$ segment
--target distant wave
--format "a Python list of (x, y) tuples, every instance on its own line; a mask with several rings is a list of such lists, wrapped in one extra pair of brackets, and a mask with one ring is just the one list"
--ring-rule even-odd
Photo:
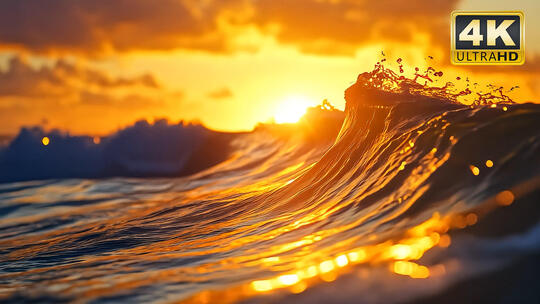
[[(208, 168), (228, 158), (235, 149), (234, 140), (245, 136), (247, 133), (229, 133), (210, 130), (199, 124), (171, 124), (165, 120), (158, 120), (152, 123), (142, 120), (111, 135), (105, 137), (75, 136), (59, 130), (45, 131), (42, 127), (22, 128), (16, 137), (6, 146), (0, 149), (0, 182), (7, 182), (59, 178), (149, 177), (175, 177), (189, 175)], [(286, 138), (298, 133), (302, 133), (302, 141), (306, 142), (321, 141), (328, 141), (334, 138), (338, 131), (344, 116), (342, 112), (335, 110), (327, 112), (313, 107), (306, 115), (298, 128), (294, 125), (259, 125), (255, 131), (270, 133), (275, 137)], [(45, 136), (51, 142), (45, 147), (42, 142)], [(311, 128), (303, 128), (309, 124)]]
[[(0, 182), (55, 178), (98, 178), (116, 176), (144, 177), (149, 176), (180, 176), (195, 172), (211, 166), (227, 158), (229, 151), (229, 142), (235, 135), (211, 131), (200, 125), (179, 123), (180, 124), (170, 124), (163, 119), (151, 124), (145, 121), (140, 121), (107, 137), (97, 138), (86, 136), (74, 136), (58, 130), (46, 131), (39, 127), (21, 129), (19, 133), (9, 144), (0, 151)], [(42, 143), (42, 137), (48, 137), (51, 141), (46, 147)]]

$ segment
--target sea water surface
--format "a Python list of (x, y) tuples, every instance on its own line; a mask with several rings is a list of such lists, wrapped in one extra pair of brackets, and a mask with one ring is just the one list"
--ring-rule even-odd
[[(59, 135), (51, 141), (42, 154), (25, 159), (15, 148), (37, 135), (20, 136), (4, 150), (4, 177), (19, 180), (0, 184), (0, 301), (5, 302), (77, 302), (100, 303), (118, 302), (259, 303), (380, 303), (477, 301), (538, 303), (539, 293), (535, 289), (540, 251), (540, 105), (505, 102), (467, 106), (431, 90), (417, 94), (408, 82), (408, 91), (387, 88), (380, 70), (362, 76), (347, 92), (345, 114), (327, 107), (298, 125), (261, 127), (252, 132), (211, 139), (208, 149), (200, 138), (206, 131), (190, 126), (178, 149), (164, 157), (159, 150), (170, 149), (165, 139), (160, 145), (137, 132), (138, 142), (159, 152), (150, 161), (128, 147), (134, 141), (113, 141), (125, 149), (117, 154), (107, 152), (105, 140), (87, 149)], [(183, 177), (174, 177), (174, 170), (153, 178), (153, 172), (202, 160), (209, 160), (202, 168), (186, 171)], [(45, 172), (41, 166), (49, 166), (54, 178), (30, 180), (33, 171)], [(20, 167), (19, 175), (7, 174)], [(55, 148), (55, 142), (63, 142), (63, 148)], [(125, 177), (111, 177), (120, 171)], [(80, 159), (67, 152), (75, 150)]]

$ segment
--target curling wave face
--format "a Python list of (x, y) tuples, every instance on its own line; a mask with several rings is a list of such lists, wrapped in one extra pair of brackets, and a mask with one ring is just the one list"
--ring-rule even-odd
[[(351, 302), (380, 303), (455, 299), (465, 289), (459, 284), (495, 271), (509, 273), (540, 254), (540, 233), (538, 204), (540, 179), (540, 106), (532, 104), (497, 103), (468, 106), (460, 104), (441, 91), (427, 91), (409, 81), (389, 84), (390, 77), (380, 70), (360, 75), (358, 82), (347, 90), (345, 119), (339, 133), (324, 119), (303, 127), (310, 135), (295, 136), (300, 132), (292, 126), (262, 128), (230, 139), (231, 151), (224, 160), (195, 174), (181, 178), (64, 179), (10, 183), (0, 185), (0, 299), (16, 301), (44, 301), (77, 300), (102, 302), (163, 300), (199, 303), (256, 302)], [(498, 288), (484, 298), (520, 299), (514, 288)], [(385, 77), (384, 85), (375, 79)]]

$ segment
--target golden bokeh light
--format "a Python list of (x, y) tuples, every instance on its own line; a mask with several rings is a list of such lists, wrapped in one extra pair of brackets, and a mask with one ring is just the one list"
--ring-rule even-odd
[(361, 249), (357, 251), (349, 252), (347, 255), (348, 257), (351, 262), (359, 262), (364, 259), (366, 258), (366, 254), (364, 250)]
[(450, 246), (451, 244), (451, 238), (447, 235), (445, 234), (440, 237), (440, 241), (438, 245), (441, 247), (445, 248)]
[(290, 292), (297, 294), (302, 292), (307, 288), (307, 284), (304, 282), (300, 282), (300, 283), (293, 285), (290, 290), (292, 291)]
[(505, 190), (496, 195), (495, 199), (498, 204), (500, 205), (507, 206), (512, 204), (515, 198), (513, 193), (511, 191), (507, 190)]
[(278, 278), (279, 282), (286, 286), (288, 286), (296, 284), (299, 280), (298, 276), (294, 274), (289, 274), (291, 275), (283, 275), (279, 277)]
[(328, 260), (323, 262), (319, 265), (320, 272), (322, 273), (326, 273), (331, 271), (334, 270), (335, 266), (333, 261), (332, 260)]
[(393, 264), (392, 270), (397, 274), (410, 276), (412, 278), (425, 278), (429, 277), (430, 273), (429, 269), (425, 266), (419, 265), (413, 262), (405, 261), (398, 261)]
[(342, 267), (346, 266), (349, 262), (347, 256), (345, 255), (341, 255), (336, 258), (336, 263), (338, 267)]
[(421, 258), (425, 252), (438, 245), (442, 247), (448, 247), (450, 243), (450, 236), (441, 233), (447, 232), (450, 227), (460, 227), (460, 221), (466, 222), (471, 225), (477, 222), (477, 214), (457, 215), (458, 220), (451, 218), (441, 218), (437, 212), (430, 219), (410, 229), (406, 237), (396, 242), (387, 241), (382, 243), (358, 248), (337, 255), (317, 263), (302, 267), (295, 272), (290, 272), (264, 280), (259, 280), (251, 282), (252, 291), (260, 292), (289, 287), (291, 292), (296, 293), (304, 291), (312, 281), (319, 279), (325, 282), (331, 282), (337, 279), (340, 273), (346, 272), (350, 265), (367, 263), (372, 264), (378, 264), (382, 262), (389, 262), (390, 270), (395, 273), (408, 276), (414, 279), (424, 279), (431, 275), (428, 267), (412, 262)]
[(48, 146), (50, 142), (50, 141), (49, 137), (45, 136), (46, 137), (43, 137), (41, 141), (44, 146)]
[(469, 213), (465, 218), (466, 224), (470, 226), (476, 224), (476, 223), (478, 219), (477, 215), (473, 213)]
[(399, 244), (392, 246), (391, 249), (390, 248), (392, 256), (396, 259), (404, 259), (408, 257), (411, 253), (411, 251), (412, 251), (410, 246), (402, 244)]
[(272, 289), (273, 288), (271, 282), (267, 280), (259, 280), (261, 281), (256, 281), (252, 282), (252, 287), (253, 285), (254, 290), (261, 292), (268, 291)]

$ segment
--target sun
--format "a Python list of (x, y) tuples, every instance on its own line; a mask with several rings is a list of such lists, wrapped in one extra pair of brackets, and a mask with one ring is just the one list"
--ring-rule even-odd
[(280, 124), (287, 123), (295, 123), (299, 121), (301, 117), (305, 114), (308, 107), (311, 106), (311, 101), (307, 97), (303, 96), (291, 96), (285, 99), (278, 106), (274, 114), (275, 122)]

